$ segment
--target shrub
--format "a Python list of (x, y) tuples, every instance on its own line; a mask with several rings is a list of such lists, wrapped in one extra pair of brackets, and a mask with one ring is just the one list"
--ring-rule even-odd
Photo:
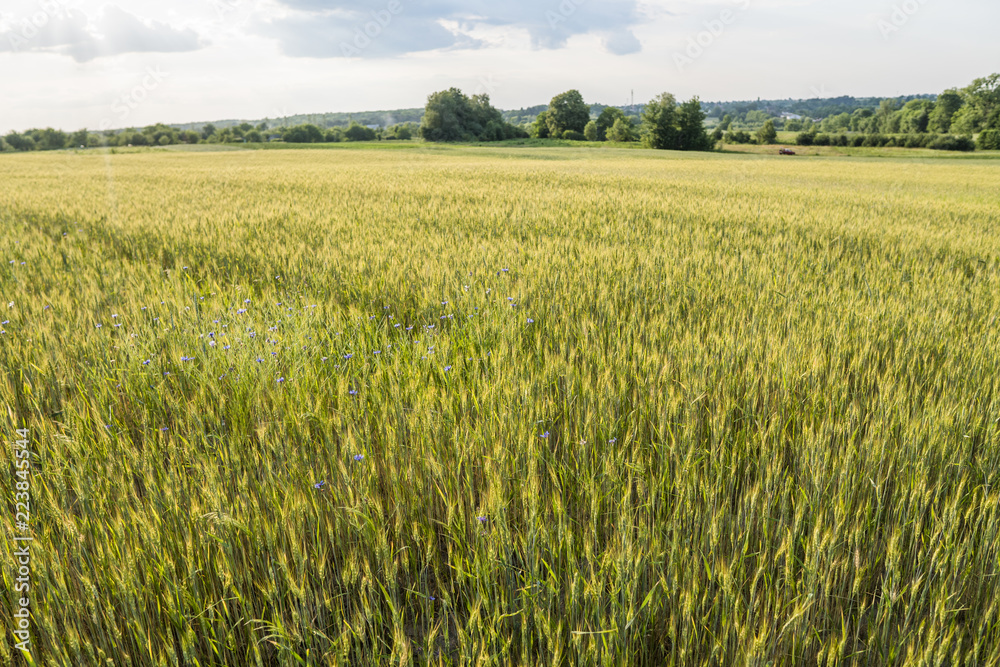
[(991, 130), (986, 130), (980, 133), (977, 143), (978, 148), (982, 150), (1000, 150), (1000, 130), (995, 129)]
[(826, 134), (817, 134), (813, 140), (813, 144), (817, 146), (829, 146), (831, 143), (831, 137)]
[(928, 144), (928, 148), (935, 150), (960, 151), (968, 152), (974, 151), (976, 146), (971, 137), (967, 136), (941, 135)]
[(806, 131), (799, 133), (796, 137), (796, 141), (797, 145), (806, 146), (813, 145), (816, 137), (814, 133)]
[(751, 143), (752, 139), (751, 135), (746, 131), (730, 131), (725, 136), (725, 143), (742, 144), (747, 144)]
[(573, 130), (565, 130), (561, 136), (562, 139), (576, 141), (585, 141), (586, 137), (583, 133)]

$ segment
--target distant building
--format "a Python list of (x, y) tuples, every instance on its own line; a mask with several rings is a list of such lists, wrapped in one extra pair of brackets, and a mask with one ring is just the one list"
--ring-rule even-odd
[(780, 117), (785, 120), (801, 120), (804, 118), (800, 115), (788, 112), (782, 112)]

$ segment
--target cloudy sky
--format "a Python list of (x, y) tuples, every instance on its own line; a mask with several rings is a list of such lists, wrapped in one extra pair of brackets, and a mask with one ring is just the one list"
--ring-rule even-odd
[(428, 93), (455, 85), (469, 93), (488, 92), (496, 107), (518, 108), (547, 102), (554, 94), (577, 87), (588, 102), (615, 104), (644, 101), (661, 92), (719, 100), (936, 93), (1000, 70), (1000, 3), (992, 0), (349, 0), (1, 0), (0, 5), (0, 132), (47, 126), (68, 129), (137, 126), (158, 122), (189, 122), (234, 118), (255, 119), (305, 113), (422, 107)]

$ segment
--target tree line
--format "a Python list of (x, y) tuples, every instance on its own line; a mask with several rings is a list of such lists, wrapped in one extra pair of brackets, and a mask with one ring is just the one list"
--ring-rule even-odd
[(22, 133), (12, 132), (0, 138), (0, 152), (138, 146), (162, 146), (205, 143), (244, 143), (257, 144), (276, 141), (291, 143), (330, 143), (360, 141), (403, 141), (412, 139), (417, 134), (419, 127), (416, 123), (408, 122), (387, 127), (371, 128), (352, 121), (348, 126), (323, 128), (311, 123), (305, 123), (288, 127), (284, 126), (270, 127), (265, 121), (256, 125), (248, 123), (220, 128), (211, 123), (206, 124), (199, 130), (178, 128), (161, 124), (150, 125), (144, 128), (90, 132), (85, 129), (70, 133), (50, 128), (28, 130)]
[(504, 120), (502, 112), (491, 106), (488, 94), (480, 94), (469, 97), (456, 87), (429, 95), (420, 129), (420, 136), (427, 141), (479, 141), (488, 142), (529, 137), (598, 142), (641, 142), (649, 148), (680, 150), (712, 150), (716, 142), (705, 129), (705, 113), (697, 96), (680, 105), (670, 93), (664, 93), (645, 105), (638, 120), (616, 107), (605, 107), (596, 118), (592, 117), (591, 108), (578, 90), (570, 90), (553, 97), (547, 108), (538, 112), (533, 122), (525, 126), (518, 126)]

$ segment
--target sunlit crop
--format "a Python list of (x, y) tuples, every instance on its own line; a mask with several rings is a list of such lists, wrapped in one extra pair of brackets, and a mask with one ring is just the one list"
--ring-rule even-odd
[[(409, 148), (213, 153), (59, 153), (0, 156), (0, 397), (5, 441), (20, 427), (32, 434), (33, 658), (51, 665), (635, 664), (654, 665), (991, 665), (1000, 656), (1000, 160), (809, 159), (582, 149)], [(14, 481), (10, 446), (0, 484), (11, 518), (0, 522), (11, 545)], [(20, 660), (5, 628), (0, 665)], [(12, 589), (12, 547), (4, 546), (4, 590)], [(12, 627), (11, 606), (4, 600), (0, 626)]]

